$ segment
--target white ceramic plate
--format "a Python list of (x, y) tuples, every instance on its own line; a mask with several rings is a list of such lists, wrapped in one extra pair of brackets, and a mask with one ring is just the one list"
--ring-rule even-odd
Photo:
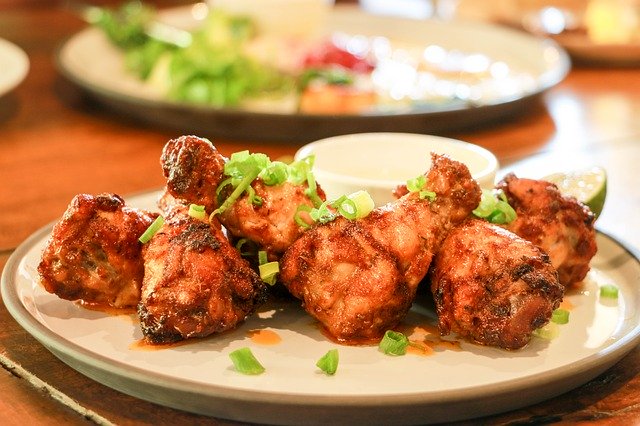
[(4, 39), (0, 39), (0, 97), (8, 93), (23, 81), (27, 74), (29, 67), (29, 62), (28, 57), (24, 51), (14, 44)]
[[(325, 31), (330, 34), (341, 32), (353, 35), (382, 36), (411, 46), (439, 46), (449, 51), (483, 55), (501, 64), (500, 68), (513, 70), (515, 76), (507, 81), (493, 80), (489, 90), (473, 103), (456, 101), (356, 115), (350, 114), (320, 115), (265, 112), (197, 106), (165, 100), (162, 95), (148, 85), (143, 84), (124, 70), (122, 54), (108, 42), (99, 29), (88, 28), (71, 37), (58, 52), (57, 59), (60, 72), (99, 102), (126, 115), (132, 115), (145, 121), (190, 131), (210, 137), (229, 137), (250, 139), (305, 142), (339, 134), (378, 131), (388, 131), (418, 133), (434, 133), (461, 127), (491, 123), (498, 119), (526, 111), (523, 105), (564, 79), (570, 68), (570, 62), (564, 50), (552, 41), (536, 38), (518, 31), (487, 24), (468, 22), (443, 22), (435, 20), (417, 20), (371, 15), (351, 6), (339, 6), (331, 12)], [(185, 25), (191, 18), (189, 7), (166, 10), (162, 19), (175, 25)]]
[[(53, 353), (73, 368), (102, 383), (133, 396), (180, 409), (229, 419), (261, 423), (296, 424), (395, 424), (441, 422), (481, 416), (529, 405), (569, 390), (593, 378), (615, 363), (640, 341), (640, 264), (636, 256), (608, 236), (598, 233), (599, 250), (582, 292), (567, 296), (571, 314), (569, 324), (561, 326), (559, 338), (549, 341), (534, 339), (525, 349), (510, 352), (462, 342), (458, 351), (438, 346), (430, 356), (410, 354), (399, 357), (385, 356), (374, 347), (339, 346), (326, 339), (312, 319), (293, 302), (283, 302), (266, 307), (233, 332), (160, 350), (145, 350), (136, 345), (142, 336), (135, 317), (126, 315), (112, 316), (86, 309), (47, 293), (39, 286), (36, 267), (50, 229), (49, 225), (25, 241), (10, 258), (2, 277), (2, 296), (8, 310), (22, 326)], [(245, 376), (233, 371), (228, 352), (247, 345), (267, 369), (261, 376)], [(434, 314), (426, 298), (417, 302), (406, 321), (406, 328), (434, 324)], [(315, 367), (316, 361), (331, 348), (339, 348), (340, 360), (336, 376), (326, 376)], [(598, 299), (598, 284), (616, 284), (621, 291), (616, 304)], [(279, 343), (262, 344), (250, 337), (252, 330), (270, 330), (282, 339)], [(130, 198), (130, 204), (151, 209), (154, 205), (157, 193)]]

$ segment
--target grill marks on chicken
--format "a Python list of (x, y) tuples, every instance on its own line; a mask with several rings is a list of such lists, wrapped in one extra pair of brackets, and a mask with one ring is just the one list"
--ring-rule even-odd
[(201, 337), (232, 329), (247, 318), (266, 298), (266, 286), (252, 268), (229, 243), (219, 226), (192, 218), (179, 207), (174, 207), (163, 226), (143, 249), (145, 272), (142, 288), (142, 295), (138, 310), (144, 337), (152, 343), (165, 343), (195, 337)]
[(572, 197), (563, 196), (554, 184), (545, 181), (519, 178), (509, 173), (496, 187), (504, 191), (510, 204), (517, 213), (517, 218), (504, 227), (509, 230), (538, 246), (549, 255), (551, 262), (558, 272), (560, 282), (567, 288), (574, 286), (584, 279), (590, 268), (589, 264), (597, 250), (594, 214), (585, 206)]
[[(256, 243), (261, 250), (266, 250), (271, 259), (277, 259), (305, 230), (295, 222), (295, 214), (299, 205), (315, 206), (306, 194), (307, 184), (296, 185), (288, 182), (279, 185), (267, 186), (258, 178), (251, 184), (256, 193), (262, 200), (262, 205), (253, 205), (246, 194), (241, 197), (228, 209), (219, 215), (219, 219), (233, 238), (246, 238)], [(192, 136), (184, 136), (167, 142), (160, 161), (167, 181), (166, 190), (168, 194), (163, 197), (163, 209), (174, 201), (203, 205), (209, 214), (220, 206), (215, 196), (219, 185), (225, 178), (224, 165), (227, 161), (208, 140)], [(318, 187), (318, 194), (321, 199), (325, 199), (325, 193)]]
[(480, 201), (480, 189), (465, 166), (447, 157), (433, 154), (431, 168), (427, 175), (427, 189), (436, 192), (435, 201), (421, 200), (418, 193), (410, 193), (395, 202), (374, 210), (368, 217), (352, 221), (341, 218), (327, 224), (316, 226), (303, 234), (285, 253), (281, 262), (281, 280), (294, 296), (301, 299), (305, 310), (322, 323), (326, 330), (338, 341), (355, 342), (377, 339), (388, 329), (392, 328), (402, 320), (412, 304), (418, 284), (427, 272), (433, 256), (450, 228), (470, 214)]
[(42, 284), (47, 291), (67, 300), (80, 300), (87, 303), (122, 308), (136, 307), (140, 297), (140, 287), (144, 273), (139, 237), (158, 215), (126, 206), (122, 198), (113, 194), (101, 194), (96, 196), (81, 194), (74, 197), (62, 218), (54, 227), (52, 234), (48, 241), (38, 268)]
[(435, 300), (441, 334), (446, 335), (453, 332), (479, 343), (509, 349), (519, 349), (528, 343), (534, 330), (545, 325), (562, 300), (564, 288), (558, 281), (557, 274), (546, 253), (528, 241), (500, 227), (478, 219), (469, 219), (449, 233), (435, 259), (430, 274), (432, 292)]

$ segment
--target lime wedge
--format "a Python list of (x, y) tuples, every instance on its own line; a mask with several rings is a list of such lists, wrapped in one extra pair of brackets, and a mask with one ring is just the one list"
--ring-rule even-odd
[(542, 179), (557, 184), (560, 191), (564, 194), (573, 196), (590, 208), (597, 218), (600, 214), (603, 208), (606, 196), (607, 188), (607, 179), (605, 170), (597, 165), (587, 169), (563, 173), (556, 173), (548, 176)]

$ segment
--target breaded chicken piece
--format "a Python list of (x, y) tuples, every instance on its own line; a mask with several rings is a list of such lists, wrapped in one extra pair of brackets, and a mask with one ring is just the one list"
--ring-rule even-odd
[(198, 220), (188, 215), (184, 207), (176, 205), (168, 215), (163, 226), (143, 248), (145, 272), (138, 312), (145, 339), (152, 343), (163, 343), (204, 336), (232, 329), (247, 318), (266, 299), (266, 286), (249, 264), (227, 240), (218, 223)]
[[(313, 207), (313, 203), (305, 192), (308, 187), (307, 183), (298, 185), (288, 182), (277, 185), (267, 186), (258, 177), (252, 184), (255, 194), (263, 200), (260, 205), (251, 204), (246, 193), (219, 215), (219, 219), (234, 239), (246, 238), (256, 243), (260, 250), (265, 250), (271, 259), (278, 259), (287, 247), (305, 231), (295, 220), (296, 211), (300, 205)], [(208, 140), (192, 136), (184, 136), (168, 142), (164, 148), (161, 162), (167, 181), (166, 193), (161, 200), (161, 209), (165, 209), (174, 201), (203, 205), (209, 214), (219, 207), (219, 201), (216, 197), (217, 188), (225, 178), (224, 165), (227, 161)], [(318, 186), (317, 193), (321, 200), (325, 199), (325, 193)], [(221, 191), (221, 197), (229, 196), (229, 191)]]
[(555, 184), (540, 180), (518, 178), (514, 174), (510, 174), (497, 184), (497, 188), (503, 190), (510, 204), (518, 214), (516, 219), (504, 227), (541, 248), (549, 255), (551, 262), (558, 272), (560, 282), (567, 288), (574, 286), (584, 279), (590, 268), (589, 264), (597, 251), (595, 226), (595, 216), (587, 207), (572, 197), (562, 195)]
[(48, 241), (38, 268), (42, 284), (47, 291), (67, 300), (78, 300), (91, 304), (102, 305), (120, 308), (135, 307), (140, 299), (140, 287), (143, 278), (144, 268), (141, 252), (141, 244), (138, 240), (155, 218), (156, 214), (125, 206), (124, 200), (116, 194), (101, 194), (96, 196), (81, 194), (74, 197), (60, 221), (54, 226), (52, 234)]
[[(279, 259), (287, 248), (306, 230), (295, 221), (295, 216), (299, 206), (304, 205), (313, 208), (313, 203), (305, 193), (307, 184), (299, 185), (288, 182), (271, 186), (266, 185), (259, 178), (252, 184), (255, 194), (262, 199), (261, 205), (255, 205), (249, 202), (245, 194), (220, 215), (220, 221), (234, 238), (247, 238), (257, 244), (261, 250), (265, 250), (271, 259)], [(325, 193), (318, 187), (318, 196), (325, 201)]]
[(519, 349), (528, 343), (534, 330), (543, 326), (550, 320), (553, 310), (558, 307), (563, 297), (564, 287), (559, 283), (557, 275), (546, 253), (528, 241), (498, 226), (479, 219), (469, 219), (452, 230), (444, 241), (434, 260), (430, 273), (432, 290), (438, 315), (440, 333), (445, 336), (452, 332), (481, 344), (510, 349)]
[(373, 210), (366, 218), (351, 220), (340, 217), (329, 223), (314, 226), (300, 237), (285, 253), (281, 261), (280, 279), (293, 295), (301, 300), (306, 311), (320, 322), (336, 340), (346, 342), (362, 342), (380, 338), (386, 330), (394, 327), (405, 317), (415, 297), (417, 286), (427, 272), (433, 256), (448, 232), (455, 224), (465, 219), (480, 201), (480, 189), (471, 176), (466, 166), (447, 157), (433, 154), (431, 168), (427, 174), (426, 189), (436, 193), (435, 200), (423, 199), (418, 192), (409, 193), (398, 200)]
[(174, 199), (205, 206), (206, 211), (210, 213), (218, 207), (216, 196), (216, 189), (224, 178), (224, 164), (228, 159), (219, 153), (209, 140), (194, 136), (182, 136), (168, 142), (163, 149), (160, 160), (163, 172), (166, 179), (166, 190)]

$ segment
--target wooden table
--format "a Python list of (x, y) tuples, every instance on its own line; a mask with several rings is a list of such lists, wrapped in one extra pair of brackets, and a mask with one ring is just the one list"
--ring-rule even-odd
[[(61, 8), (63, 2), (6, 0), (0, 6), (0, 35), (22, 47), (30, 57), (31, 71), (25, 81), (12, 93), (0, 100), (0, 266), (4, 266), (12, 251), (30, 234), (61, 215), (71, 198), (78, 193), (114, 192), (125, 195), (160, 187), (164, 183), (158, 161), (163, 143), (178, 134), (170, 129), (146, 126), (91, 103), (57, 74), (52, 55), (62, 41), (84, 27), (83, 22)], [(503, 166), (532, 170), (561, 165), (602, 164), (609, 172), (609, 198), (597, 226), (640, 250), (640, 193), (637, 166), (640, 162), (640, 69), (575, 68), (565, 81), (545, 94), (540, 102), (519, 116), (494, 125), (446, 135), (481, 145), (495, 152)], [(0, 424), (79, 424), (92, 422), (126, 424), (235, 424), (229, 421), (212, 419), (159, 406), (127, 396), (90, 380), (59, 361), (19, 326), (2, 306), (0, 310), (0, 393)], [(594, 380), (566, 394), (534, 406), (484, 419), (485, 424), (515, 423), (538, 424), (591, 421), (601, 424), (638, 424), (640, 420), (640, 348), (636, 348), (618, 364)], [(296, 144), (260, 143), (244, 140), (234, 141), (217, 139), (214, 144), (226, 155), (242, 149), (267, 153), (272, 158), (295, 153)]]

